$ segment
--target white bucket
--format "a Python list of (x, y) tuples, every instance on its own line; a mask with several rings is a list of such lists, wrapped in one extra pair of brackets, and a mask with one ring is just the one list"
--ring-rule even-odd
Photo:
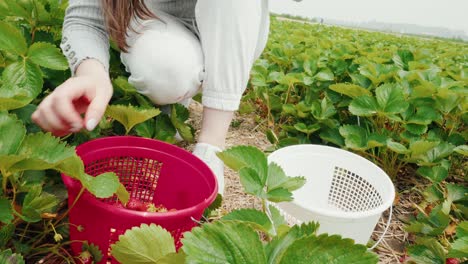
[(290, 146), (278, 150), (269, 155), (268, 161), (278, 163), (288, 176), (304, 176), (307, 182), (304, 187), (294, 192), (294, 201), (279, 203), (275, 206), (291, 221), (297, 223), (315, 221), (320, 223), (319, 233), (338, 234), (344, 237), (354, 239), (356, 243), (367, 244), (382, 213), (392, 206), (395, 195), (394, 185), (386, 173), (376, 165), (364, 158), (355, 154), (341, 149), (326, 146), (306, 144)]

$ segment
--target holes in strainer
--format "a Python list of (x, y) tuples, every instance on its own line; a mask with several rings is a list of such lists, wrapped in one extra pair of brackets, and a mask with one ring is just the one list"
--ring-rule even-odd
[[(160, 162), (152, 159), (135, 157), (127, 157), (114, 157), (106, 158), (94, 161), (86, 165), (85, 168), (86, 173), (93, 175), (98, 175), (105, 172), (115, 172), (121, 182), (129, 192), (130, 196), (144, 202), (152, 202), (153, 200), (161, 170), (163, 164)], [(116, 196), (106, 199), (101, 200), (108, 203), (114, 203), (116, 200)]]
[(109, 244), (106, 254), (106, 264), (118, 263), (111, 254), (111, 245), (115, 243), (119, 240), (119, 236), (125, 233), (123, 232), (125, 231), (114, 229), (116, 228), (110, 228), (109, 231), (109, 241), (108, 246)]
[(335, 167), (331, 186), (328, 198), (328, 204), (332, 205), (346, 212), (355, 212), (371, 210), (383, 204), (383, 201), (379, 193), (370, 183), (360, 176), (348, 170), (339, 167)]

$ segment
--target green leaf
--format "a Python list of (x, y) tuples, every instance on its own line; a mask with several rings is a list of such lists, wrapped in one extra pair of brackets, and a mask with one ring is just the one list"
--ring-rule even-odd
[(424, 166), (417, 169), (417, 173), (430, 180), (431, 182), (435, 183), (439, 183), (446, 179), (448, 176), (448, 170), (445, 168), (441, 166), (437, 166), (431, 167)]
[(174, 137), (176, 133), (177, 132), (168, 115), (166, 114), (162, 114), (157, 117), (156, 118), (155, 129), (155, 133), (154, 138), (165, 141), (170, 143), (174, 143), (175, 142)]
[(272, 162), (268, 166), (267, 190), (273, 190), (277, 188), (283, 188), (291, 192), (296, 190), (302, 187), (306, 182), (305, 177), (287, 177), (283, 170), (278, 164)]
[(307, 125), (303, 123), (296, 123), (294, 126), (295, 129), (299, 131), (308, 135), (312, 134), (314, 132), (319, 130), (320, 129), (320, 125), (316, 123), (317, 124)]
[(120, 186), (119, 180), (116, 174), (112, 172), (107, 172), (109, 173), (104, 173), (97, 176), (96, 177), (88, 176), (85, 177), (84, 186), (94, 195), (99, 198), (107, 198), (112, 196), (119, 189), (121, 185)]
[(455, 147), (451, 144), (446, 142), (442, 142), (431, 149), (423, 155), (420, 156), (421, 161), (425, 163), (437, 163), (441, 161), (442, 161), (442, 159), (447, 157), (451, 154), (452, 154)]
[(17, 55), (24, 55), (27, 50), (27, 46), (26, 41), (20, 31), (15, 27), (3, 21), (0, 21), (0, 50), (11, 52)]
[(115, 193), (117, 197), (122, 204), (126, 204), (129, 200), (130, 196), (129, 192), (128, 192), (123, 184), (119, 183), (119, 185)]
[(146, 225), (148, 224), (143, 224), (139, 227), (134, 227), (130, 230), (127, 230), (124, 235), (119, 236), (119, 241), (112, 245), (111, 246), (111, 253), (120, 263), (149, 264), (153, 264), (166, 255), (166, 254), (175, 253), (174, 241), (170, 233), (161, 227), (154, 224)]
[(341, 134), (345, 139), (345, 146), (351, 149), (362, 150), (367, 148), (367, 134), (364, 128), (354, 125), (345, 125), (339, 128), (340, 135)]
[(252, 168), (248, 167), (245, 167), (239, 170), (239, 172), (240, 179), (242, 186), (243, 186), (246, 193), (254, 195), (259, 197), (263, 197), (264, 193), (264, 184), (260, 178), (260, 177), (256, 171)]
[[(10, 224), (3, 225), (0, 229), (0, 248), (4, 248), (7, 244), (13, 237), (13, 236), (15, 233), (16, 226), (15, 225), (10, 223)], [(0, 215), (2, 210), (0, 207)], [(4, 198), (0, 198), (0, 200), (2, 199)], [(1, 205), (1, 200), (0, 203)]]
[(445, 255), (443, 247), (435, 239), (431, 238), (418, 238), (417, 241), (418, 245), (408, 247), (408, 252), (410, 256), (410, 260), (411, 260), (418, 264), (436, 263), (445, 264)]
[(27, 55), (29, 60), (34, 63), (43, 67), (55, 70), (64, 70), (68, 69), (68, 64), (66, 58), (62, 54), (58, 48), (54, 45), (50, 43), (40, 42), (36, 42), (30, 46)]
[(446, 185), (447, 191), (447, 199), (453, 202), (454, 202), (462, 200), (466, 200), (468, 199), (467, 195), (468, 191), (468, 187), (451, 183), (450, 183)]
[(11, 222), (14, 219), (12, 206), (10, 200), (6, 198), (0, 197), (0, 221), (5, 224), (7, 224)]
[(110, 117), (116, 120), (124, 126), (128, 135), (129, 131), (136, 125), (152, 118), (156, 116), (160, 113), (159, 109), (153, 108), (145, 108), (137, 107), (129, 105), (128, 106), (120, 105), (109, 105), (106, 110), (105, 114)]
[(340, 129), (334, 128), (326, 128), (320, 131), (322, 132), (319, 135), (321, 139), (327, 142), (329, 142), (341, 147), (342, 145), (343, 147), (345, 143), (343, 137), (340, 135), (339, 130)]
[(281, 213), (277, 208), (272, 205), (269, 205), (268, 208), (270, 211), (271, 215), (271, 219), (276, 230), (277, 230), (288, 225), (285, 219), (281, 214)]
[(409, 107), (409, 103), (405, 100), (402, 89), (394, 84), (385, 84), (376, 88), (376, 94), (377, 102), (381, 111), (388, 114), (402, 113)]
[(457, 238), (468, 237), (468, 221), (462, 221), (458, 226), (456, 229), (456, 232)]
[(159, 259), (158, 260), (156, 263), (157, 264), (185, 264), (186, 262), (186, 254), (182, 251), (177, 252), (179, 253), (170, 253)]
[(337, 113), (336, 109), (331, 101), (325, 97), (321, 101), (317, 101), (319, 100), (313, 102), (311, 108), (312, 115), (318, 120), (325, 120), (329, 119), (334, 115)]
[(156, 124), (154, 120), (151, 119), (136, 125), (135, 127), (135, 131), (138, 136), (143, 137), (149, 138), (153, 138), (154, 135), (156, 130)]
[(427, 125), (423, 125), (415, 124), (407, 123), (409, 124), (405, 124), (404, 128), (413, 134), (417, 135), (421, 135), (427, 132), (428, 128), (428, 126)]
[(393, 58), (394, 63), (401, 69), (406, 71), (409, 70), (409, 63), (410, 61), (414, 61), (414, 56), (412, 52), (408, 50), (398, 50), (394, 57)]
[(294, 116), (298, 115), (297, 114), (297, 111), (295, 107), (293, 106), (295, 105), (289, 104), (283, 104), (282, 108), (283, 112), (283, 113), (288, 114)]
[(468, 156), (468, 145), (461, 145), (455, 148), (454, 147), (454, 151), (464, 156)]
[(331, 264), (335, 263), (374, 264), (378, 262), (378, 255), (368, 251), (366, 247), (362, 245), (355, 245), (351, 239), (343, 239), (338, 235), (330, 236), (325, 234), (317, 237), (315, 236), (310, 236), (301, 238), (293, 242), (287, 249), (282, 256), (280, 264), (321, 264), (326, 263)]
[(201, 227), (196, 227), (190, 232), (184, 233), (183, 244), (182, 250), (187, 254), (187, 263), (218, 264), (234, 263), (253, 264), (261, 264), (266, 263), (266, 258), (263, 246), (257, 234), (248, 224), (234, 221), (220, 221), (210, 224), (206, 224)]
[(466, 258), (468, 255), (468, 236), (466, 236), (455, 240), (451, 245), (451, 249), (449, 251), (447, 256), (449, 257), (456, 258)]
[(93, 259), (94, 262), (97, 263), (101, 261), (103, 257), (103, 254), (99, 248), (95, 245), (91, 243), (92, 244), (88, 244), (86, 241), (82, 246), (82, 251), (88, 251), (91, 255)]
[(9, 169), (11, 172), (29, 170), (41, 170), (54, 168), (67, 159), (77, 155), (73, 147), (68, 147), (65, 142), (61, 142), (59, 138), (54, 137), (49, 133), (45, 134), (41, 132), (34, 134), (28, 134), (25, 138), (16, 156), (19, 158)]
[(251, 225), (251, 227), (255, 229), (271, 235), (274, 235), (273, 225), (266, 214), (260, 211), (253, 209), (239, 209), (241, 210), (236, 210), (222, 217), (221, 220), (232, 220), (245, 222)]
[(285, 188), (280, 187), (268, 191), (266, 195), (266, 197), (268, 200), (269, 201), (277, 203), (282, 202), (292, 201), (293, 200), (293, 196), (291, 192)]
[(442, 193), (433, 185), (429, 186), (423, 191), (424, 198), (430, 203), (433, 203), (442, 200), (444, 197), (443, 193)]
[(236, 146), (217, 153), (218, 156), (227, 166), (235, 171), (238, 171), (244, 167), (248, 167), (254, 170), (257, 174), (259, 178), (260, 182), (262, 186), (266, 183), (268, 168), (267, 159), (264, 153), (260, 150), (255, 147), (249, 146)]
[(437, 143), (439, 142), (419, 140), (421, 141), (415, 141), (410, 144), (410, 149), (412, 156), (418, 156), (426, 153), (440, 143)]
[(27, 61), (20, 61), (8, 65), (4, 70), (2, 75), (3, 83), (0, 89), (0, 110), (8, 110), (20, 108), (28, 104), (39, 95), (42, 89), (43, 82), (41, 69), (36, 65)]
[(271, 129), (269, 129), (265, 132), (268, 140), (271, 144), (276, 144), (278, 142), (278, 138), (274, 131)]
[(409, 153), (409, 150), (403, 145), (399, 143), (395, 142), (390, 139), (388, 139), (386, 143), (387, 147), (391, 150), (397, 153), (401, 154), (405, 154)]
[(367, 148), (372, 148), (384, 146), (386, 145), (387, 136), (379, 134), (375, 133), (370, 133), (367, 140)]
[(333, 73), (330, 69), (326, 68), (327, 69), (322, 70), (315, 75), (314, 78), (319, 81), (333, 81), (335, 77)]
[(461, 146), (466, 143), (466, 141), (462, 134), (460, 134), (455, 132), (453, 133), (447, 137), (447, 142), (455, 146)]
[(427, 106), (423, 106), (418, 108), (416, 114), (412, 115), (408, 120), (408, 123), (416, 124), (421, 125), (428, 125), (432, 123), (434, 121), (441, 119), (441, 115), (437, 112), (437, 110), (432, 107)]
[(439, 89), (436, 97), (435, 98), (436, 103), (435, 106), (436, 108), (445, 114), (447, 114), (451, 112), (454, 108), (458, 106), (460, 101), (460, 97), (458, 94), (447, 89), (441, 90), (443, 89)]
[(216, 210), (220, 208), (222, 205), (222, 203), (223, 199), (221, 194), (217, 194), (217, 195), (214, 201), (210, 205), (208, 208), (206, 208), (203, 214), (204, 217), (208, 218), (210, 216), (211, 212)]
[(26, 130), (22, 122), (17, 119), (15, 115), (10, 115), (4, 111), (0, 111), (0, 131), (2, 131), (0, 134), (0, 156), (5, 155), (13, 154), (17, 152), (26, 134)]
[(114, 89), (122, 94), (122, 96), (130, 95), (134, 95), (137, 94), (137, 91), (135, 87), (128, 82), (127, 78), (123, 77), (124, 76), (120, 76), (112, 80), (113, 86), (114, 84)]
[[(31, 3), (28, 1), (5, 1), (6, 6), (8, 10), (8, 14), (11, 16), (16, 16), (20, 19), (30, 20), (32, 17), (31, 7)], [(29, 9), (28, 7), (29, 4)]]
[(51, 213), (53, 208), (58, 205), (59, 201), (57, 197), (51, 194), (42, 191), (42, 187), (39, 185), (35, 185), (37, 186), (32, 187), (26, 195), (23, 203), (22, 214), (24, 220), (30, 222), (37, 222), (41, 220), (41, 213)]
[(378, 110), (378, 106), (376, 101), (373, 97), (365, 95), (356, 98), (352, 100), (349, 106), (349, 111), (353, 114), (359, 116), (370, 116), (376, 114)]
[(180, 104), (173, 104), (171, 110), (170, 120), (182, 137), (185, 140), (190, 143), (194, 141), (194, 137), (193, 134), (192, 129), (189, 125), (185, 123), (187, 120), (189, 116), (189, 112), (187, 108)]
[(372, 93), (368, 90), (358, 85), (352, 84), (341, 83), (337, 84), (334, 84), (329, 86), (329, 90), (330, 89), (334, 91), (345, 95), (354, 99), (360, 96), (366, 95), (367, 96), (372, 96)]
[(268, 260), (267, 264), (275, 264), (279, 263), (283, 255), (288, 247), (292, 244), (298, 239), (304, 237), (310, 236), (315, 234), (319, 226), (313, 222), (305, 223), (301, 225), (295, 225), (287, 232), (278, 236), (273, 238), (265, 247), (266, 252)]
[(58, 170), (58, 171), (76, 179), (83, 180), (83, 176), (85, 173), (84, 165), (81, 159), (81, 158), (76, 155), (74, 155), (59, 163), (54, 169)]
[(1, 252), (0, 253), (0, 263), (17, 264), (25, 264), (25, 262), (23, 258), (20, 254), (13, 254), (10, 248)]
[(410, 224), (405, 227), (405, 231), (412, 233), (417, 233), (427, 235), (431, 234), (435, 234), (439, 233), (436, 229), (429, 224), (416, 221), (412, 221)]

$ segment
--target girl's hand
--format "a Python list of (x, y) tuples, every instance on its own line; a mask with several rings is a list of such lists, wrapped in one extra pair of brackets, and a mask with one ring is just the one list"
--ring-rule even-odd
[(206, 143), (197, 143), (192, 153), (206, 163), (216, 176), (218, 184), (218, 193), (223, 195), (224, 191), (224, 163), (217, 157), (216, 153), (222, 151), (220, 148)]
[[(94, 129), (101, 119), (110, 100), (113, 92), (111, 83), (107, 73), (101, 63), (93, 59), (88, 59), (80, 64), (76, 72), (76, 76), (69, 79), (57, 88), (41, 102), (36, 111), (32, 115), (31, 119), (43, 129), (51, 132), (56, 136), (62, 136), (73, 132), (77, 132), (83, 128), (85, 128), (90, 131)], [(80, 114), (85, 114), (83, 118)]]

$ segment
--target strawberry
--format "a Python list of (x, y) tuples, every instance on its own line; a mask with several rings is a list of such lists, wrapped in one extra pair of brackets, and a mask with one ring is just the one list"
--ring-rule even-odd
[(126, 205), (126, 208), (131, 210), (138, 211), (143, 211), (145, 210), (144, 205), (142, 202), (134, 198), (130, 198)]
[(446, 264), (459, 264), (459, 260), (455, 258), (447, 258), (446, 260)]

